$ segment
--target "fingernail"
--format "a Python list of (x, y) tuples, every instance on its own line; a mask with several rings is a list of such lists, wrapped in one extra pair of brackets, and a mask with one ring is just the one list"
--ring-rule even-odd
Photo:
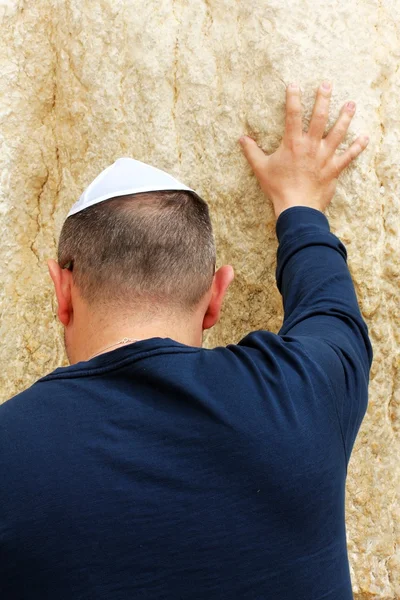
[(298, 88), (298, 84), (296, 83), (291, 83), (289, 87), (293, 90), (297, 90)]
[(363, 138), (366, 145), (368, 144), (370, 139), (369, 136), (364, 136), (364, 138)]
[(346, 106), (347, 106), (348, 109), (353, 110), (355, 109), (355, 103), (351, 101), (349, 102), (348, 102)]
[(243, 137), (240, 137), (239, 141), (242, 145), (245, 141), (246, 139), (246, 136), (242, 136)]
[(327, 91), (331, 89), (331, 85), (329, 81), (325, 81), (322, 83), (322, 87), (326, 90), (327, 90)]

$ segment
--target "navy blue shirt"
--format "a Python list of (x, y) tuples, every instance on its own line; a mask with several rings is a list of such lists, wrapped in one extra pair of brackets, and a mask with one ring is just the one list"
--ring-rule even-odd
[(345, 247), (330, 230), (327, 218), (318, 210), (296, 206), (283, 212), (277, 222), (278, 247), (276, 278), (284, 303), (284, 323), (278, 335), (265, 330), (253, 331), (236, 344), (209, 349), (188, 346), (168, 338), (153, 338), (134, 343), (72, 366), (57, 369), (0, 407), (0, 596), (6, 600), (152, 599), (185, 600), (350, 600), (352, 596), (345, 531), (345, 481), (351, 450), (367, 407), (369, 374), (373, 355), (366, 325), (361, 315), (348, 267)]

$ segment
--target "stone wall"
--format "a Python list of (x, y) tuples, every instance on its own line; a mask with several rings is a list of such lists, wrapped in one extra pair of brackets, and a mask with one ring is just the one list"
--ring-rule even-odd
[(281, 300), (274, 283), (276, 243), (273, 214), (269, 202), (263, 197), (237, 142), (242, 133), (253, 135), (268, 154), (278, 147), (283, 130), (285, 85), (295, 79), (304, 88), (305, 127), (309, 122), (315, 91), (322, 79), (329, 78), (334, 84), (330, 126), (346, 100), (356, 100), (358, 108), (345, 146), (361, 132), (370, 133), (370, 146), (342, 176), (328, 214), (332, 229), (346, 245), (359, 299), (368, 323), (375, 353), (368, 410), (350, 461), (347, 491), (348, 542), (355, 600), (400, 598), (400, 462), (400, 383), (399, 374), (400, 310), (399, 285), (400, 241), (399, 156), (400, 148), (400, 4), (387, 0), (362, 0), (355, 2), (304, 0), (103, 0), (0, 0), (0, 86), (0, 215), (2, 226), (1, 261), (1, 394), (3, 401), (28, 386), (38, 377), (65, 363), (61, 331), (54, 315), (55, 303), (45, 260), (55, 256), (56, 239), (69, 208), (94, 176), (118, 157), (128, 155), (166, 170), (197, 190), (211, 205), (220, 263), (231, 263), (237, 276), (228, 296), (221, 322), (206, 338), (207, 347), (235, 342), (252, 329), (267, 328), (277, 332), (282, 319)]

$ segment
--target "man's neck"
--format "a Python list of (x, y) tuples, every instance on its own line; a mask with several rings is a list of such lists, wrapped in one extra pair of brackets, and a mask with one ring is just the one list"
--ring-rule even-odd
[(93, 357), (112, 351), (124, 345), (120, 343), (123, 339), (134, 340), (143, 340), (157, 337), (162, 338), (169, 338), (185, 345), (202, 347), (202, 327), (197, 325), (187, 317), (176, 324), (171, 320), (167, 322), (160, 320), (135, 324), (126, 319), (117, 325), (114, 321), (111, 325), (104, 319), (96, 320), (76, 328), (67, 344), (67, 353), (71, 364), (89, 360)]

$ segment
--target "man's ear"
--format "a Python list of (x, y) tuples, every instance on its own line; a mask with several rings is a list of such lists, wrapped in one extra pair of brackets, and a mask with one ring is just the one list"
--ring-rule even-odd
[(50, 276), (53, 282), (58, 304), (58, 309), (57, 313), (59, 319), (64, 326), (67, 326), (72, 315), (71, 292), (72, 276), (71, 272), (66, 269), (62, 269), (56, 261), (50, 258), (47, 262)]
[(208, 307), (204, 316), (203, 325), (203, 330), (211, 328), (218, 322), (224, 297), (227, 290), (234, 278), (234, 271), (232, 266), (228, 265), (224, 265), (217, 270), (214, 276), (212, 287), (212, 295)]

